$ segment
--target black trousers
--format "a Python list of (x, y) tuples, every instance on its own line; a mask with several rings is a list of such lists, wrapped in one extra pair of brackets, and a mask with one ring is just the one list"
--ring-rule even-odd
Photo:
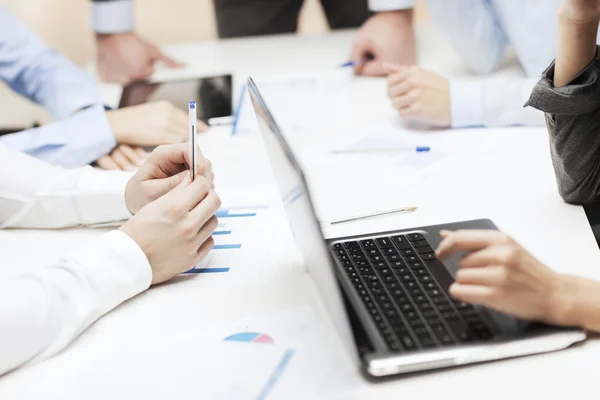
[[(297, 30), (299, 12), (304, 0), (214, 0), (219, 37), (223, 38), (284, 33), (291, 33)], [(369, 17), (368, 0), (320, 0), (325, 11), (330, 28), (335, 29), (358, 27)]]

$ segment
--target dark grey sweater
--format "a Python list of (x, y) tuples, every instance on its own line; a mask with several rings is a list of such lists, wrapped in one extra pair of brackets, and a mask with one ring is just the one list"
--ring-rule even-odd
[(553, 84), (554, 63), (543, 73), (543, 77), (535, 87), (526, 106), (530, 106), (545, 112), (547, 125), (550, 137), (550, 147), (560, 195), (569, 203), (586, 204), (600, 201), (600, 45), (597, 50), (596, 58), (567, 85), (556, 89)]

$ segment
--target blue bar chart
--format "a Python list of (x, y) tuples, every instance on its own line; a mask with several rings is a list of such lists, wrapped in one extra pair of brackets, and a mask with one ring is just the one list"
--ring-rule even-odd
[(245, 247), (245, 243), (252, 237), (252, 233), (255, 228), (257, 217), (269, 207), (259, 205), (256, 206), (225, 207), (217, 211), (217, 217), (219, 221), (218, 229), (213, 232), (213, 238), (215, 242), (213, 249), (203, 261), (184, 274), (220, 274), (229, 273), (232, 269), (232, 263), (236, 262), (236, 254)]

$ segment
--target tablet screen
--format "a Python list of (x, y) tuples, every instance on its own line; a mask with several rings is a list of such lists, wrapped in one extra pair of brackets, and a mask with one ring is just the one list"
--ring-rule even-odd
[(197, 78), (164, 82), (137, 82), (124, 87), (119, 107), (131, 106), (156, 101), (168, 101), (187, 112), (189, 101), (196, 101), (198, 118), (206, 122), (212, 120), (232, 116), (232, 75), (227, 75), (220, 76)]

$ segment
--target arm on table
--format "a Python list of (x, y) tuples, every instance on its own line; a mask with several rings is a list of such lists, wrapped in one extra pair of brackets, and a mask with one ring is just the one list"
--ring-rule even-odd
[(20, 152), (9, 149), (0, 143), (0, 160), (2, 164), (0, 171), (0, 228), (59, 228), (80, 225), (90, 225), (109, 222), (118, 222), (128, 219), (131, 215), (127, 207), (124, 193), (131, 174), (117, 171), (100, 171), (87, 167), (68, 170), (50, 165)]
[(124, 301), (136, 295), (149, 287), (152, 279), (152, 273), (149, 262), (141, 248), (125, 233), (115, 231), (104, 235), (82, 248), (44, 268), (9, 279), (0, 284), (0, 365), (0, 375), (29, 362), (41, 361), (50, 357), (64, 348), (100, 317)]

